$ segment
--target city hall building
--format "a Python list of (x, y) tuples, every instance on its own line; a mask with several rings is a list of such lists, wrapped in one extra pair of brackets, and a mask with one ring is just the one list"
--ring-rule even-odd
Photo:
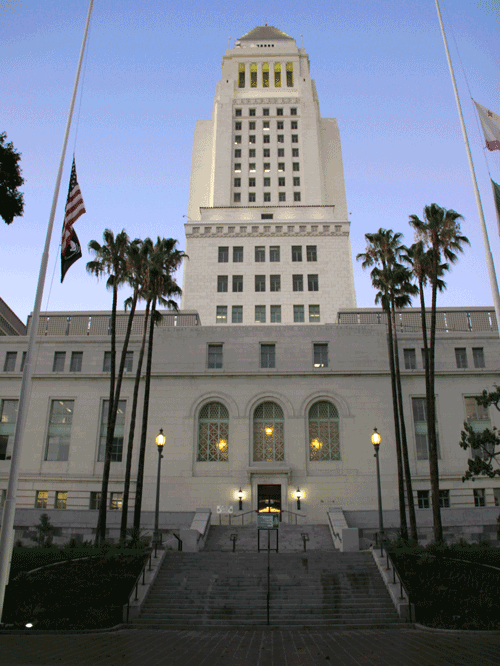
[[(377, 483), (371, 433), (376, 426), (383, 437), (380, 449), (382, 496), (386, 526), (399, 526), (397, 475), (392, 400), (385, 318), (379, 309), (356, 309), (348, 217), (339, 132), (336, 120), (322, 118), (306, 52), (292, 38), (273, 27), (263, 26), (250, 31), (225, 52), (211, 119), (197, 121), (194, 137), (186, 244), (181, 310), (165, 314), (155, 333), (149, 413), (142, 523), (150, 529), (155, 502), (158, 455), (154, 439), (161, 427), (167, 437), (161, 471), (160, 526), (163, 530), (189, 527), (198, 509), (210, 509), (213, 521), (252, 511), (279, 511), (282, 520), (325, 524), (332, 508), (363, 535), (377, 527)], [(24, 440), (16, 518), (17, 536), (27, 538), (42, 512), (48, 512), (63, 542), (71, 533), (88, 539), (95, 530), (103, 467), (110, 361), (109, 312), (42, 312), (34, 355), (36, 362)], [(458, 446), (464, 419), (478, 429), (500, 425), (498, 411), (479, 407), (473, 398), (499, 380), (500, 352), (498, 327), (493, 308), (440, 308), (436, 348), (436, 393), (442, 516), (446, 536), (495, 540), (500, 499), (500, 481), (487, 479), (462, 483), (469, 454)], [(431, 538), (432, 526), (420, 312), (409, 308), (398, 315), (400, 362), (410, 461), (420, 537)], [(22, 329), (9, 328), (0, 340), (0, 495), (5, 497), (27, 339)], [(142, 330), (141, 312), (136, 317), (126, 365), (112, 455), (108, 523), (110, 539), (118, 534), (133, 388)], [(123, 340), (127, 315), (118, 314), (118, 342)], [(140, 428), (136, 427), (133, 470), (137, 469)], [(144, 386), (141, 382), (138, 419), (140, 424)], [(131, 523), (135, 485), (134, 474), (129, 514)]]

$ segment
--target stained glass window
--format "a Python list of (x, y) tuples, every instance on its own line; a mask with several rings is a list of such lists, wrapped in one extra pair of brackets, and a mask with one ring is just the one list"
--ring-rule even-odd
[(212, 402), (203, 406), (199, 415), (198, 442), (198, 461), (227, 461), (229, 444), (228, 440), (229, 422), (229, 414), (227, 408), (219, 402)]
[(309, 439), (310, 461), (317, 461), (340, 460), (339, 416), (337, 408), (331, 403), (327, 401), (319, 401), (312, 405), (309, 411)]
[(253, 457), (254, 461), (273, 462), (284, 462), (284, 418), (282, 408), (277, 404), (273, 402), (264, 402), (257, 407), (254, 413), (253, 425), (254, 433), (254, 453)]

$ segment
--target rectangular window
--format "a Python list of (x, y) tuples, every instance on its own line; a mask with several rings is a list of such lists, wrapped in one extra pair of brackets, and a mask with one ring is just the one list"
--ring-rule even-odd
[(428, 490), (418, 490), (417, 492), (418, 508), (421, 509), (429, 509), (430, 507), (429, 492)]
[(298, 121), (294, 120), (292, 121), (291, 122), (291, 129), (294, 130), (298, 129)]
[(236, 121), (235, 124), (235, 130), (237, 131), (241, 131), (242, 129), (242, 122), (240, 121)]
[(134, 352), (132, 351), (128, 351), (130, 352), (126, 352), (124, 368), (125, 373), (126, 372), (132, 372), (133, 370), (133, 356)]
[(234, 157), (237, 158), (241, 158), (241, 149), (235, 149), (234, 153)]
[(293, 167), (293, 171), (300, 171), (300, 164), (296, 162), (294, 162), (292, 166)]
[(271, 200), (271, 193), (269, 192), (264, 192), (263, 195), (263, 201), (266, 202), (270, 202)]
[(228, 290), (228, 276), (218, 276), (217, 279), (217, 292), (221, 293), (222, 292), (227, 292)]
[(305, 319), (304, 318), (304, 305), (295, 305), (293, 306), (294, 318), (294, 323), (303, 323)]
[(10, 460), (12, 455), (12, 451), (18, 412), (18, 399), (7, 399), (0, 402), (0, 460)]
[(280, 247), (278, 246), (270, 246), (269, 251), (269, 258), (270, 262), (280, 262)]
[(292, 136), (291, 134), (291, 139), (292, 143), (298, 143), (298, 135), (294, 134)]
[(248, 199), (249, 202), (255, 202), (256, 200), (256, 196), (255, 192), (249, 192)]
[(464, 369), (468, 367), (467, 361), (466, 348), (455, 348), (456, 364), (458, 369)]
[(4, 364), (4, 372), (14, 372), (15, 370), (16, 361), (17, 357), (17, 352), (6, 352), (6, 354)]
[(286, 181), (285, 177), (279, 177), (278, 179), (278, 183), (279, 187), (285, 187)]
[(256, 185), (256, 181), (255, 177), (251, 177), (250, 179), (249, 177), (249, 187), (255, 187)]
[(257, 86), (257, 63), (251, 63), (250, 66), (250, 87), (252, 88), (256, 88)]
[(270, 142), (270, 136), (268, 135), (263, 135), (263, 143), (265, 144), (269, 144)]
[(281, 323), (281, 305), (271, 305), (270, 308), (270, 313), (271, 323)]
[(243, 247), (241, 246), (235, 246), (237, 247), (233, 247), (233, 262), (238, 263), (244, 262), (243, 261)]
[(292, 262), (301, 262), (302, 260), (302, 246), (292, 246)]
[(258, 292), (264, 292), (266, 291), (265, 284), (265, 275), (255, 275), (255, 291)]
[(301, 200), (301, 193), (299, 192), (294, 192), (294, 201), (296, 202), (300, 202)]
[(320, 306), (318, 305), (311, 305), (313, 304), (309, 305), (309, 322), (312, 323), (319, 323), (320, 321)]
[(473, 358), (474, 367), (477, 368), (485, 368), (484, 352), (483, 348), (472, 348)]
[(122, 508), (122, 501), (123, 493), (121, 492), (111, 492), (110, 495), (110, 502), (109, 509), (112, 510), (121, 510)]
[(208, 354), (207, 367), (210, 369), (221, 369), (223, 366), (223, 344), (208, 344)]
[(234, 187), (240, 187), (241, 185), (241, 178), (234, 178)]
[(284, 172), (285, 170), (285, 163), (279, 162), (278, 165), (278, 171), (280, 172)]
[(485, 490), (483, 489), (474, 489), (473, 491), (474, 501), (475, 507), (483, 507), (486, 505), (485, 498)]
[(233, 195), (233, 202), (236, 203), (240, 203), (241, 201), (241, 193), (239, 192), (235, 192)]
[(225, 246), (226, 247), (219, 247), (218, 250), (218, 262), (221, 263), (227, 263), (229, 259), (229, 247)]
[(404, 361), (405, 369), (410, 370), (416, 369), (416, 349), (404, 349)]
[(292, 282), (293, 290), (294, 292), (303, 291), (303, 275), (293, 275), (292, 278)]
[(70, 367), (70, 372), (81, 372), (82, 368), (83, 352), (72, 352), (71, 356)]
[(256, 126), (256, 122), (254, 121), (249, 121), (249, 130), (255, 130)]
[(300, 177), (293, 177), (293, 186), (296, 187), (300, 186)]
[(243, 292), (243, 276), (241, 275), (233, 275), (232, 280), (232, 291), (235, 292)]
[(36, 509), (47, 509), (48, 499), (48, 491), (36, 491), (35, 506)]
[(278, 158), (281, 158), (285, 156), (285, 152), (284, 148), (278, 148), (277, 152)]
[(297, 115), (297, 108), (292, 108), (294, 107), (290, 108), (290, 115), (295, 116)]
[(235, 116), (237, 117), (241, 117), (242, 115), (242, 110), (241, 108), (237, 108), (236, 110), (235, 108)]
[(269, 63), (263, 63), (262, 68), (262, 83), (264, 88), (268, 88), (269, 86)]
[[(474, 396), (468, 396), (464, 398), (465, 406), (465, 414), (467, 423), (471, 426), (474, 432), (481, 432), (487, 429), (491, 429), (491, 423), (488, 408), (478, 404)], [(488, 444), (486, 449), (480, 448), (471, 450), (471, 458), (481, 458), (488, 461), (489, 455), (493, 451)]]
[(263, 182), (264, 187), (270, 187), (271, 185), (271, 178), (267, 177), (264, 177)]
[[(416, 444), (417, 460), (428, 460), (429, 456), (428, 449), (428, 439), (427, 426), (426, 399), (422, 397), (412, 398), (412, 405)], [(440, 458), (440, 452), (439, 441), (437, 441), (437, 448), (438, 458)], [(436, 438), (438, 438), (437, 423), (436, 424)]]
[(284, 143), (284, 135), (282, 134), (278, 134), (277, 137), (277, 142), (280, 143)]
[(241, 135), (236, 135), (234, 138), (234, 143), (237, 144), (241, 144)]
[(261, 353), (261, 368), (276, 368), (275, 349), (275, 344), (262, 344), (260, 349)]
[(291, 62), (287, 62), (286, 65), (286, 73), (287, 87), (293, 87), (293, 63)]
[(243, 63), (239, 63), (238, 68), (238, 87), (241, 88), (245, 88), (245, 64)]
[(269, 158), (270, 156), (270, 149), (268, 148), (264, 148), (263, 151), (263, 157), (265, 158)]
[(319, 290), (319, 286), (318, 275), (316, 274), (311, 274), (309, 275), (308, 276), (308, 290), (311, 291), (317, 291)]
[(111, 368), (111, 352), (107, 350), (104, 354), (103, 365), (103, 372), (110, 372)]
[(494, 505), (496, 506), (500, 506), (500, 488), (495, 488), (494, 490), (493, 488), (494, 498)]
[(270, 291), (273, 292), (280, 292), (281, 288), (281, 282), (280, 275), (271, 275), (270, 278)]
[(306, 253), (307, 261), (310, 262), (316, 262), (317, 260), (317, 246), (306, 246)]
[(279, 116), (283, 116), (283, 108), (277, 108), (276, 111), (276, 115)]
[(315, 368), (321, 368), (328, 367), (328, 343), (313, 343), (313, 363)]
[(297, 148), (293, 148), (292, 151), (292, 157), (299, 157), (299, 149)]
[(92, 510), (99, 510), (100, 506), (101, 496), (101, 492), (92, 491), (91, 493), (90, 491), (90, 498), (89, 509)]
[(68, 461), (72, 419), (74, 408), (74, 400), (52, 400), (50, 413), (45, 456), (45, 461)]
[(219, 324), (226, 324), (227, 322), (227, 306), (217, 306), (216, 311), (216, 323)]
[[(256, 150), (254, 149), (249, 149), (249, 158), (255, 158), (256, 154)], [(253, 168), (253, 171), (255, 171), (255, 165)]]
[(256, 143), (256, 139), (255, 135), (249, 135), (249, 144), (254, 144)]
[(440, 508), (450, 508), (450, 491), (447, 489), (440, 489), (439, 492), (439, 504)]
[(271, 115), (269, 113), (269, 108), (264, 108), (263, 111), (263, 116), (267, 116)]
[(234, 166), (234, 172), (241, 172), (241, 163), (235, 163)]
[[(121, 462), (122, 458), (124, 434), (124, 430), (126, 403), (126, 400), (119, 400), (111, 451), (111, 462)], [(105, 458), (105, 454), (107, 431), (109, 415), (109, 400), (104, 400), (102, 404), (102, 408), (98, 457), (98, 462), (103, 462)]]
[(273, 218), (273, 214), (271, 213), (261, 213), (261, 219), (264, 220), (272, 220)]
[(256, 116), (256, 109), (254, 108), (250, 108), (249, 111), (249, 116)]
[(54, 355), (52, 372), (62, 372), (64, 371), (65, 359), (66, 353), (64, 352), (55, 352)]
[(24, 351), (22, 353), (21, 365), (20, 368), (20, 372), (22, 372), (24, 371), (24, 367), (27, 353), (28, 352)]
[(263, 167), (264, 172), (269, 172), (271, 170), (271, 166), (270, 163), (265, 163), (264, 162)]
[(256, 246), (255, 249), (255, 262), (265, 262), (265, 247), (263, 246)]
[(68, 492), (66, 491), (56, 491), (55, 496), (55, 503), (54, 508), (57, 509), (67, 509), (67, 504)]
[(266, 323), (266, 314), (265, 305), (257, 305), (259, 306), (255, 306), (255, 323)]
[(279, 192), (279, 201), (282, 202), (286, 201), (286, 193), (284, 192)]
[[(421, 348), (422, 366), (425, 369), (427, 366), (427, 361), (426, 350), (423, 348), (422, 350)], [(429, 350), (427, 350), (427, 353), (429, 353)]]
[(243, 321), (243, 306), (232, 306), (232, 323), (242, 323)]

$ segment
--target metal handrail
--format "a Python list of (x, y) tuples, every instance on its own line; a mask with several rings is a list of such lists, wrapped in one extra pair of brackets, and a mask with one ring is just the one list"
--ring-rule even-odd
[[(242, 520), (241, 524), (243, 527), (244, 522), (244, 518), (243, 518), (245, 515), (257, 513), (257, 510), (250, 510), (243, 513), (235, 514), (233, 514), (234, 519), (235, 518), (240, 518), (240, 516)], [(229, 523), (231, 526), (231, 514), (229, 514)]]
[(329, 521), (331, 530), (333, 537), (338, 539), (341, 543), (342, 542), (342, 538), (340, 534), (337, 532), (336, 532), (330, 515), (328, 511), (327, 513), (328, 521)]
[(304, 518), (308, 517), (306, 516), (308, 515), (295, 512), (288, 510), (282, 509), (281, 512), (283, 513), (287, 513), (295, 516), (295, 525), (299, 524), (297, 522), (298, 517)]
[(131, 592), (128, 597), (127, 604), (127, 624), (129, 621), (130, 599), (135, 590), (134, 602), (138, 600), (138, 588), (139, 582), (142, 576), (142, 585), (145, 585), (145, 576), (146, 566), (148, 566), (148, 571), (152, 570), (151, 566), (152, 558), (152, 548), (149, 552), (149, 556), (148, 561), (145, 562), (135, 582)]
[[(400, 599), (402, 600), (405, 598), (403, 594), (403, 589), (406, 594), (408, 600), (409, 612), (409, 622), (412, 623), (412, 605), (410, 592), (404, 584), (401, 576), (397, 570), (397, 568), (391, 553), (387, 549), (385, 546), (386, 562), (386, 567), (389, 572), (391, 568), (389, 561), (390, 560), (392, 564), (393, 576), (393, 584), (399, 582), (400, 588)], [(395, 580), (397, 575), (398, 581)]]

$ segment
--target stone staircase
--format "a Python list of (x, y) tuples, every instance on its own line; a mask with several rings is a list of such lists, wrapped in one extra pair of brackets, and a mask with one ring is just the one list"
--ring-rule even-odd
[[(309, 539), (306, 543), (307, 551), (324, 550), (334, 551), (334, 547), (328, 526), (324, 525), (301, 525), (295, 526), (282, 523), (279, 528), (279, 553), (303, 551), (303, 541), (301, 534), (306, 533)], [(247, 551), (257, 552), (258, 547), (257, 540), (258, 538), (256, 524), (245, 526), (211, 526), (208, 538), (205, 544), (204, 552), (216, 552), (233, 551), (233, 545), (230, 538), (233, 533), (237, 535), (235, 547), (236, 552)], [(263, 530), (260, 537), (261, 541), (261, 548), (267, 548), (267, 535)], [(276, 535), (271, 533), (270, 538), (271, 548), (275, 548)]]
[[(280, 553), (270, 552), (270, 625), (285, 627), (315, 627), (366, 628), (393, 625), (403, 626), (396, 612), (370, 553), (341, 553), (331, 548), (327, 549), (311, 549), (312, 529), (305, 554), (299, 533), (307, 531), (303, 525), (293, 529), (280, 531)], [(197, 553), (169, 552), (138, 618), (133, 621), (133, 626), (157, 628), (203, 626), (261, 626), (267, 623), (267, 552), (256, 553), (256, 534), (252, 550), (241, 548), (251, 536), (250, 531), (241, 534), (235, 553), (215, 549), (220, 538), (225, 550), (233, 549), (228, 535), (241, 528), (216, 529), (206, 542), (210, 549)], [(228, 544), (222, 537), (226, 531)], [(295, 544), (295, 552), (291, 552), (293, 540)], [(288, 552), (284, 549), (288, 540)]]

